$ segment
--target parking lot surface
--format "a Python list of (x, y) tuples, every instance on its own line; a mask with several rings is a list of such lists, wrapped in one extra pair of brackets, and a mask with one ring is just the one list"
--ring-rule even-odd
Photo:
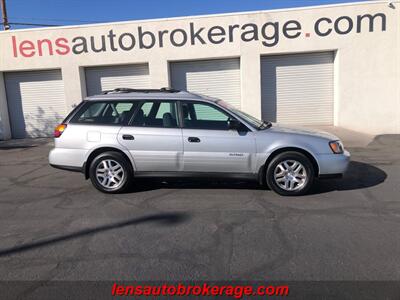
[(52, 169), (48, 164), (47, 157), (52, 141), (47, 139), (0, 142), (0, 280), (266, 280), (400, 280), (400, 137), (393, 135), (377, 136), (367, 147), (351, 147), (352, 162), (343, 179), (317, 182), (310, 195), (299, 197), (282, 197), (251, 182), (182, 180), (169, 182), (151, 181), (137, 183), (132, 192), (116, 195), (108, 195), (97, 192), (81, 174)]

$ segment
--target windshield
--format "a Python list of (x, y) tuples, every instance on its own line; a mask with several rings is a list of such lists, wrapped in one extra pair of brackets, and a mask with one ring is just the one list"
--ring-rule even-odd
[(263, 127), (264, 122), (246, 113), (239, 110), (228, 103), (222, 100), (218, 100), (216, 103), (221, 106), (231, 111), (240, 117), (245, 121), (251, 125), (256, 129), (259, 129)]

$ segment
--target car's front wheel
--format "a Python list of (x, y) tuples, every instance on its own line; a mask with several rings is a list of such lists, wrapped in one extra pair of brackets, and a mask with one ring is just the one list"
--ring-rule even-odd
[(272, 159), (272, 160), (267, 167), (266, 176), (266, 180), (269, 187), (278, 194), (286, 196), (296, 196), (305, 194), (312, 185), (314, 177), (314, 170), (311, 161), (302, 153), (291, 151), (281, 153)]
[(91, 181), (95, 188), (105, 193), (119, 193), (125, 191), (128, 187), (131, 181), (133, 175), (131, 170), (130, 163), (123, 155), (117, 152), (109, 151), (111, 152), (105, 152), (100, 154), (94, 158), (90, 165), (89, 174)]

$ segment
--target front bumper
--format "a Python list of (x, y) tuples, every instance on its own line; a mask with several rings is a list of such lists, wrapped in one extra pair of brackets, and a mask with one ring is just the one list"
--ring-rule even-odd
[(327, 178), (332, 176), (339, 176), (344, 173), (347, 169), (349, 164), (351, 155), (346, 149), (343, 154), (318, 154), (317, 158), (319, 169), (319, 177), (323, 178)]

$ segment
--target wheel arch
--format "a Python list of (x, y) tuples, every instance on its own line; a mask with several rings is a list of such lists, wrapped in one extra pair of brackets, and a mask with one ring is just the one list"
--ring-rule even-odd
[(290, 151), (297, 152), (304, 154), (311, 162), (313, 167), (314, 172), (314, 176), (317, 177), (319, 173), (319, 167), (318, 163), (316, 159), (311, 153), (311, 152), (302, 148), (296, 147), (283, 147), (281, 148), (275, 149), (268, 157), (265, 162), (260, 168), (258, 174), (258, 180), (260, 184), (264, 184), (265, 182), (265, 173), (269, 164), (273, 159), (273, 158), (282, 153)]
[(108, 152), (110, 151), (119, 153), (125, 157), (130, 163), (131, 168), (133, 173), (135, 169), (133, 160), (129, 156), (129, 155), (122, 150), (118, 148), (110, 146), (101, 146), (103, 147), (96, 148), (91, 151), (86, 160), (84, 164), (83, 168), (85, 179), (89, 179), (89, 171), (90, 165), (94, 158), (101, 154), (101, 153)]

